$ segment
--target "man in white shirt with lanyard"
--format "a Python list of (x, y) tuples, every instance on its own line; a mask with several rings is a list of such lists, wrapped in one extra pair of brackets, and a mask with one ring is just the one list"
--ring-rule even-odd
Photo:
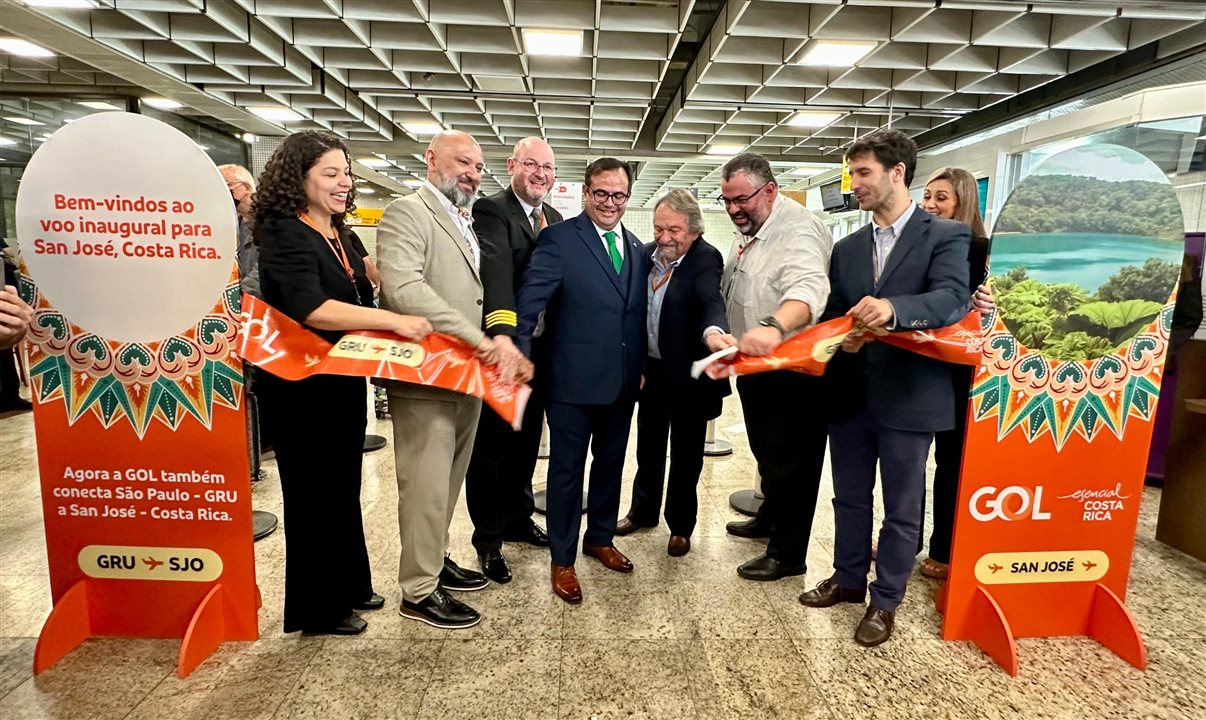
[[(722, 168), (721, 201), (739, 233), (727, 259), (722, 285), (732, 334), (725, 339), (746, 354), (760, 356), (773, 353), (780, 343), (797, 331), (813, 325), (825, 306), (829, 290), (828, 267), (833, 240), (821, 221), (798, 202), (781, 194), (766, 157), (748, 152), (734, 157)], [(742, 404), (750, 446), (756, 459), (765, 498), (755, 519), (728, 523), (728, 532), (739, 537), (770, 538), (765, 552), (737, 568), (738, 575), (749, 580), (770, 581), (803, 574), (826, 445), (827, 430), (824, 379), (786, 370), (737, 377), (736, 384)]]

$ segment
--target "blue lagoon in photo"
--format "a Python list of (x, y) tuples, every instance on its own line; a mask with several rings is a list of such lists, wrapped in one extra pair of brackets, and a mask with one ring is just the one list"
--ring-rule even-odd
[(1142, 266), (1147, 259), (1153, 257), (1180, 265), (1183, 253), (1183, 242), (1128, 235), (1111, 235), (1095, 233), (1006, 233), (994, 235), (990, 255), (991, 275), (1003, 275), (1017, 267), (1025, 267), (1029, 277), (1045, 283), (1075, 283), (1091, 294), (1095, 291), (1123, 266)]

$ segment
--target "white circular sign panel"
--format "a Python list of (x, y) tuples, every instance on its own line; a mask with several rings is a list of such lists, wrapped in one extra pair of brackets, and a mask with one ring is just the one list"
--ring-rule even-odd
[(23, 260), (43, 296), (73, 324), (107, 339), (125, 342), (154, 342), (185, 332), (211, 310), (229, 281), (236, 254), (237, 230), (233, 200), (218, 170), (202, 149), (179, 130), (150, 117), (124, 112), (106, 112), (84, 117), (59, 129), (36, 152), (22, 175), (16, 206), (17, 237)]

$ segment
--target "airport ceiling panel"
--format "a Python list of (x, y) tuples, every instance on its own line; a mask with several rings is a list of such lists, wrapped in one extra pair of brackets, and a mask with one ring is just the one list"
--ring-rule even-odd
[[(1203, 3), (1069, 2), (934, 2), (906, 0), (866, 0), (858, 2), (792, 2), (785, 0), (730, 0), (720, 13), (685, 78), (683, 89), (657, 127), (656, 149), (680, 152), (706, 152), (711, 148), (740, 144), (758, 148), (777, 148), (783, 155), (830, 155), (860, 135), (889, 123), (915, 134), (1164, 37), (1202, 26), (1206, 13)], [(769, 121), (758, 123), (744, 121), (753, 110)], [(710, 117), (701, 124), (701, 109)]]
[(687, 180), (713, 195), (722, 156), (748, 148), (795, 162), (834, 160), (855, 137), (888, 125), (917, 134), (1173, 34), (1206, 33), (1206, 3), (1109, 0), (1015, 2), (1000, 0), (273, 0), (0, 0), (0, 30), (38, 29), (29, 39), (61, 53), (54, 58), (23, 58), (0, 53), (0, 81), (20, 88), (102, 86), (112, 94), (142, 94), (142, 88), (181, 101), (186, 107), (264, 136), (266, 127), (328, 130), (349, 139), (357, 153), (374, 152), (394, 163), (385, 171), (412, 181), (414, 155), (439, 128), (465, 129), (482, 143), (490, 176), (505, 182), (505, 160), (513, 143), (528, 134), (547, 137), (559, 153), (560, 178), (577, 179), (586, 158), (608, 153), (641, 160), (635, 203)]

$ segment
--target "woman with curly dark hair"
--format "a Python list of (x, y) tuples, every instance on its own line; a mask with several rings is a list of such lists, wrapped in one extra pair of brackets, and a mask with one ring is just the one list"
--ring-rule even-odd
[[(284, 502), (286, 557), (284, 631), (352, 635), (365, 631), (367, 624), (355, 611), (382, 608), (385, 599), (373, 592), (360, 504), (362, 450), (367, 421), (366, 384), (364, 378), (320, 375), (298, 381), (287, 381), (265, 374), (263, 389), (270, 401), (264, 404), (278, 428), (275, 448)], [(349, 329), (385, 330), (417, 340), (433, 330), (426, 318), (396, 314), (372, 307), (373, 291), (360, 255), (354, 251), (343, 218), (354, 206), (354, 183), (346, 146), (334, 136), (307, 130), (287, 137), (266, 164), (254, 206), (254, 236), (260, 250), (262, 296), (270, 305), (334, 343)]]

